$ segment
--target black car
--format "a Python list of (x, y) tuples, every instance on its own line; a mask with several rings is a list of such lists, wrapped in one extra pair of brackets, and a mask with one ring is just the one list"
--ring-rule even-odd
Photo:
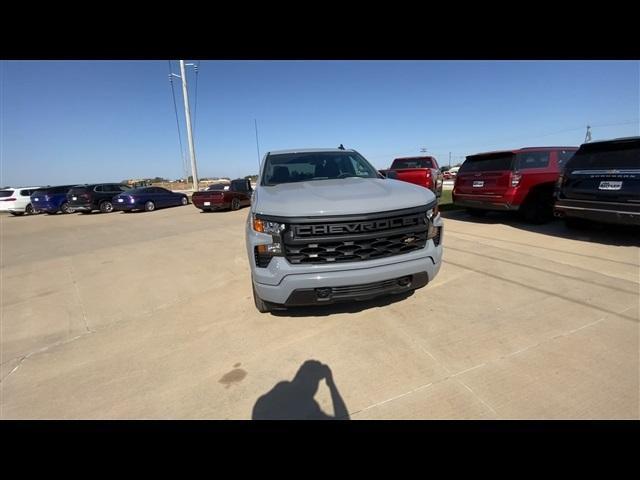
[(564, 218), (568, 227), (582, 226), (587, 220), (611, 224), (640, 225), (640, 136), (606, 141), (602, 141), (583, 144), (571, 159), (566, 164), (563, 174), (558, 181), (555, 209), (556, 215)]
[(113, 205), (112, 201), (113, 197), (131, 189), (126, 185), (107, 183), (89, 184), (75, 186), (68, 191), (67, 196), (68, 207), (81, 213), (88, 214), (96, 210), (106, 213), (113, 211)]

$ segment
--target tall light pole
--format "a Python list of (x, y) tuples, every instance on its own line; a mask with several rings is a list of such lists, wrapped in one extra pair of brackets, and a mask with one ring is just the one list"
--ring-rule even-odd
[(260, 165), (261, 161), (260, 154), (258, 137), (257, 120), (258, 119), (254, 119), (255, 128), (256, 140), (257, 149), (258, 155), (258, 170), (260, 169)]
[(182, 84), (184, 105), (185, 111), (188, 140), (191, 162), (191, 166), (193, 186), (194, 191), (198, 191), (198, 180), (194, 144), (192, 131), (191, 120), (187, 87), (187, 83), (184, 60), (180, 60), (180, 65)]

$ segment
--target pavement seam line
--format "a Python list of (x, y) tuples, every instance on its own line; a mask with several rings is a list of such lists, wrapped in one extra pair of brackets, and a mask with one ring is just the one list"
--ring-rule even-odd
[(52, 348), (72, 342), (80, 338), (90, 335), (96, 332), (89, 331), (68, 339), (62, 340), (46, 346), (34, 351), (20, 357), (16, 366), (6, 375), (1, 379), (0, 378), (0, 383), (2, 383), (12, 374), (19, 369), (23, 362), (32, 356), (41, 353), (43, 353)]
[(637, 323), (639, 320), (622, 314), (629, 309), (626, 309), (621, 312), (612, 311), (594, 304), (586, 303), (574, 298), (559, 294), (555, 292), (531, 285), (529, 285), (518, 280), (514, 280), (507, 277), (484, 271), (471, 268), (464, 265), (447, 260), (443, 260), (443, 262), (487, 276), (491, 278), (497, 279), (510, 284), (519, 286), (526, 289), (536, 291), (551, 296), (559, 298), (572, 303), (603, 312), (608, 315), (614, 315)]
[(78, 285), (76, 280), (75, 273), (73, 266), (73, 261), (71, 257), (68, 257), (69, 265), (69, 273), (74, 287), (74, 291), (76, 295), (76, 299), (81, 309), (82, 316), (85, 328), (86, 331), (92, 333), (93, 331), (89, 328), (88, 323), (87, 315), (84, 303), (81, 296)]
[(379, 406), (406, 396), (411, 394), (419, 390), (427, 388), (437, 383), (441, 383), (438, 380), (437, 382), (433, 382), (419, 386), (409, 391), (393, 397), (376, 403), (363, 408), (354, 412), (349, 413), (351, 416)]
[(465, 383), (461, 380), (457, 378), (455, 380), (468, 390), (475, 398), (493, 413), (495, 417), (499, 417), (498, 413), (495, 410), (489, 403), (484, 400), (473, 390)]
[[(449, 375), (428, 384), (420, 386), (412, 390), (361, 409), (350, 413), (351, 416), (403, 397), (425, 388), (441, 383), (447, 380), (452, 379), (458, 382), (471, 392), (475, 398), (488, 408), (494, 415), (498, 416), (497, 412), (485, 401), (465, 383), (456, 377), (465, 373), (516, 355), (541, 345), (552, 341), (560, 337), (566, 337), (578, 331), (604, 321), (608, 318), (605, 316), (593, 322), (571, 330), (518, 350), (491, 360)], [(449, 371), (447, 367), (436, 359), (436, 358), (420, 345), (423, 351), (436, 361), (441, 366), (446, 370)], [(629, 307), (619, 313), (624, 313), (634, 307)]]
[(467, 234), (463, 232), (448, 230), (448, 233), (456, 235), (469, 236), (476, 238), (483, 238), (491, 241), (495, 241), (512, 244), (525, 246), (526, 247), (534, 248), (556, 252), (564, 254), (577, 256), (609, 262), (637, 267), (639, 265), (629, 263), (623, 261), (588, 255), (572, 252), (546, 247), (519, 242), (504, 240), (478, 235), (477, 233), (471, 234)]
[[(449, 232), (454, 236), (461, 240), (502, 250), (542, 260), (546, 260), (548, 257), (540, 256), (535, 254), (512, 249), (480, 241), (472, 235), (454, 232)], [(640, 283), (623, 278), (610, 275), (597, 270), (593, 270), (569, 263), (553, 260), (553, 262), (561, 265), (606, 277), (614, 280), (633, 284), (635, 286), (640, 286)], [(508, 243), (504, 240), (494, 239), (494, 241), (499, 242)], [(473, 240), (466, 239), (465, 236), (473, 237)], [(640, 265), (633, 265), (637, 267), (640, 267)], [(543, 247), (534, 247), (537, 248), (545, 248)]]
[[(462, 249), (449, 246), (448, 249), (455, 251), (464, 253), (469, 255), (473, 255), (513, 265), (520, 267), (527, 268), (546, 274), (554, 276), (558, 276), (569, 280), (581, 282), (591, 285), (633, 295), (637, 293), (637, 290), (633, 291), (602, 284), (589, 279), (585, 279), (564, 274), (532, 265), (525, 264), (506, 259)], [(501, 247), (496, 247), (477, 242), (481, 245), (499, 249)], [(639, 286), (639, 285), (634, 283), (634, 285)], [(544, 260), (541, 257), (540, 260)]]

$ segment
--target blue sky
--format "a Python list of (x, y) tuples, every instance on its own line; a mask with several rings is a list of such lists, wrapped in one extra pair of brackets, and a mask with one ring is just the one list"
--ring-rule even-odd
[[(199, 66), (195, 139), (199, 175), (239, 177), (258, 172), (254, 122), (257, 118), (261, 154), (274, 149), (344, 146), (357, 149), (378, 168), (388, 167), (394, 156), (419, 154), (421, 146), (445, 165), (450, 151), (456, 164), (466, 155), (496, 149), (541, 145), (578, 145), (583, 142), (586, 124), (592, 125), (593, 140), (640, 134), (640, 62), (619, 61), (202, 61)], [(158, 176), (178, 178), (184, 174), (166, 61), (1, 61), (0, 66), (0, 185), (78, 183)], [(174, 84), (185, 152), (187, 147), (181, 86)], [(195, 104), (195, 76), (192, 69), (188, 74), (193, 115)], [(177, 60), (173, 62), (173, 72), (179, 73)]]

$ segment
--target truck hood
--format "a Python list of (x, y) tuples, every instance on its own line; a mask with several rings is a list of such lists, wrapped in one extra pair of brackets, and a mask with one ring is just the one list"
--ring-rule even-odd
[(321, 180), (280, 184), (275, 186), (258, 186), (253, 198), (253, 211), (259, 214), (289, 217), (303, 217), (360, 214), (389, 211), (426, 205), (435, 202), (435, 196), (429, 189), (398, 180), (349, 177), (343, 179)]

